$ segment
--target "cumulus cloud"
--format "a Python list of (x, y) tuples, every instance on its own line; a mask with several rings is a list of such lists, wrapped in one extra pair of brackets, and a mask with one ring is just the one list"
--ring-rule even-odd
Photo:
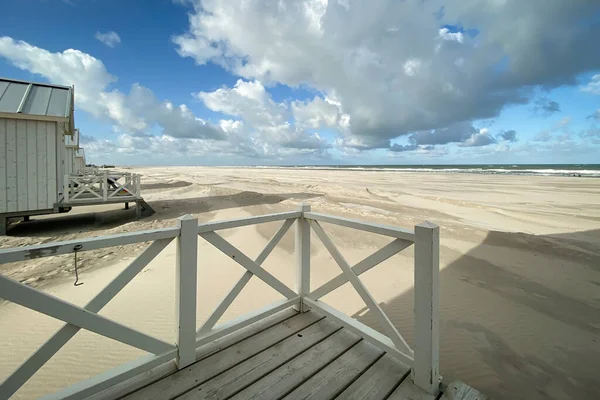
[(591, 79), (589, 83), (581, 88), (582, 91), (587, 92), (594, 94), (600, 95), (600, 74), (595, 74)]
[(86, 53), (71, 49), (55, 53), (33, 46), (23, 41), (16, 41), (9, 37), (0, 37), (0, 55), (6, 58), (17, 67), (42, 76), (54, 83), (75, 86), (76, 106), (96, 116), (112, 121), (118, 130), (129, 132), (142, 132), (155, 123), (163, 128), (163, 134), (175, 137), (191, 137), (209, 139), (225, 139), (225, 134), (219, 127), (207, 123), (195, 117), (185, 105), (175, 106), (167, 101), (161, 102), (156, 98), (151, 90), (135, 83), (127, 95), (118, 90), (110, 90), (109, 86), (116, 81), (116, 77), (110, 74), (101, 61)]
[(468, 139), (461, 143), (461, 146), (468, 147), (477, 147), (486, 146), (491, 144), (496, 143), (496, 139), (492, 136), (487, 128), (482, 128), (479, 132), (472, 134)]
[(113, 31), (109, 31), (105, 33), (100, 33), (102, 32), (97, 31), (95, 35), (95, 38), (106, 45), (107, 46), (113, 48), (117, 45), (121, 43), (121, 39), (119, 35), (115, 32)]
[(594, 119), (600, 121), (600, 108), (593, 113), (586, 117), (589, 119)]
[[(528, 103), (539, 87), (547, 89), (575, 83), (578, 73), (600, 68), (600, 56), (595, 38), (600, 36), (600, 25), (583, 22), (599, 9), (597, 2), (561, 0), (554, 1), (532, 0), (527, 2), (487, 0), (408, 1), (384, 0), (346, 2), (314, 0), (292, 0), (284, 3), (267, 0), (248, 0), (242, 8), (226, 0), (195, 1), (190, 13), (188, 32), (173, 38), (179, 55), (194, 59), (197, 64), (215, 63), (248, 80), (308, 87), (339, 102), (348, 122), (341, 140), (346, 143), (365, 144), (379, 143), (388, 147), (390, 139), (416, 132), (428, 132), (475, 120), (496, 117), (506, 105)], [(549, 100), (540, 105), (540, 112), (551, 114), (561, 109), (557, 102)], [(478, 33), (474, 38), (445, 27), (459, 26)], [(325, 117), (315, 117), (308, 125), (327, 124)]]

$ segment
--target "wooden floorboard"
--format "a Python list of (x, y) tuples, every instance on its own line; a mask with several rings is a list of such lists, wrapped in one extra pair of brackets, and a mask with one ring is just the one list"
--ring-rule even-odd
[(179, 397), (180, 400), (189, 399), (225, 399), (239, 392), (265, 376), (308, 349), (329, 337), (342, 327), (330, 319), (323, 319), (273, 346), (241, 363)]
[(382, 400), (387, 399), (390, 394), (407, 375), (411, 369), (388, 354), (385, 354), (345, 390), (337, 397), (338, 399), (351, 400)]
[(387, 400), (435, 400), (437, 396), (430, 395), (421, 389), (414, 385), (410, 376), (408, 376), (402, 382), (394, 392), (389, 396)]
[(234, 345), (211, 355), (186, 368), (164, 378), (125, 397), (127, 400), (144, 399), (170, 399), (180, 395), (257, 354), (323, 318), (314, 312), (308, 312), (295, 316), (269, 328)]
[(342, 329), (285, 364), (278, 368), (268, 375), (259, 380), (231, 398), (233, 399), (277, 399), (292, 391), (305, 381), (317, 373), (323, 368), (361, 341), (361, 338), (345, 329)]
[(488, 400), (487, 396), (459, 381), (454, 381), (447, 385), (446, 389), (440, 400)]
[(332, 362), (285, 397), (286, 400), (298, 399), (309, 400), (333, 399), (355, 380), (359, 377), (383, 355), (383, 351), (363, 340)]

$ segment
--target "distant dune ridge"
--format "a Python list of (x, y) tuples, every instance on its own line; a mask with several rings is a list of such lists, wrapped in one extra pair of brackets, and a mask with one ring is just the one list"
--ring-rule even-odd
[[(600, 399), (600, 260), (600, 179), (583, 179), (578, 177), (430, 172), (325, 168), (248, 168), (160, 167), (127, 169), (142, 174), (142, 196), (158, 213), (136, 222), (134, 209), (124, 210), (117, 206), (76, 208), (67, 215), (36, 217), (30, 223), (17, 225), (8, 236), (0, 238), (2, 248), (171, 226), (184, 214), (194, 214), (201, 222), (290, 210), (303, 201), (317, 211), (408, 228), (427, 219), (441, 226), (441, 372), (446, 380), (459, 379), (495, 399)], [(142, 244), (79, 253), (81, 287), (73, 287), (73, 255), (0, 266), (2, 273), (82, 306), (146, 246)], [(173, 243), (134, 279), (101, 313), (134, 328), (168, 341), (174, 341), (174, 281), (175, 251)], [(81, 332), (24, 386), (15, 398), (32, 398), (57, 390), (139, 356), (142, 352), (87, 332)], [(409, 248), (361, 276), (365, 284), (410, 344), (413, 339), (413, 253)], [(60, 322), (7, 302), (0, 304), (0, 345), (4, 350), (0, 362), (0, 380), (10, 373), (60, 326)], [(207, 317), (244, 270), (200, 238), (199, 255), (199, 323)], [(322, 224), (351, 265), (389, 242), (389, 238)], [(279, 222), (222, 232), (226, 238), (252, 257), (256, 256), (279, 226)], [(254, 277), (225, 315), (226, 320), (280, 298), (276, 292)], [(294, 286), (293, 228), (263, 265), (285, 284)], [(350, 285), (346, 285), (325, 297), (325, 301), (377, 329), (377, 323)], [(311, 286), (316, 287), (339, 273), (339, 269), (313, 234)]]

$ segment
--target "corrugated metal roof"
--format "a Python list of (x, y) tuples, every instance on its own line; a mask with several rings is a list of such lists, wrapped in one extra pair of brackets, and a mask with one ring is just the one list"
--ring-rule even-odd
[(66, 86), (29, 82), (0, 78), (0, 112), (9, 113), (18, 113), (45, 116), (70, 118), (71, 109), (71, 88)]

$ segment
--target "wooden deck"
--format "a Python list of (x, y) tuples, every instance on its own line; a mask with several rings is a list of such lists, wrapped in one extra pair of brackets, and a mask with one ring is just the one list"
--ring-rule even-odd
[[(433, 400), (441, 398), (445, 400), (481, 400), (485, 398), (475, 391), (455, 390), (445, 395), (431, 396), (415, 386), (410, 379), (410, 368), (332, 320), (313, 311), (298, 313), (291, 308), (231, 335), (219, 345), (210, 344), (205, 351), (200, 347), (200, 360), (188, 367), (154, 381), (138, 389), (135, 385), (143, 384), (138, 377), (120, 385), (121, 389), (110, 389), (93, 398), (118, 398), (130, 400), (143, 399), (345, 399)], [(132, 387), (138, 390), (131, 392)]]

